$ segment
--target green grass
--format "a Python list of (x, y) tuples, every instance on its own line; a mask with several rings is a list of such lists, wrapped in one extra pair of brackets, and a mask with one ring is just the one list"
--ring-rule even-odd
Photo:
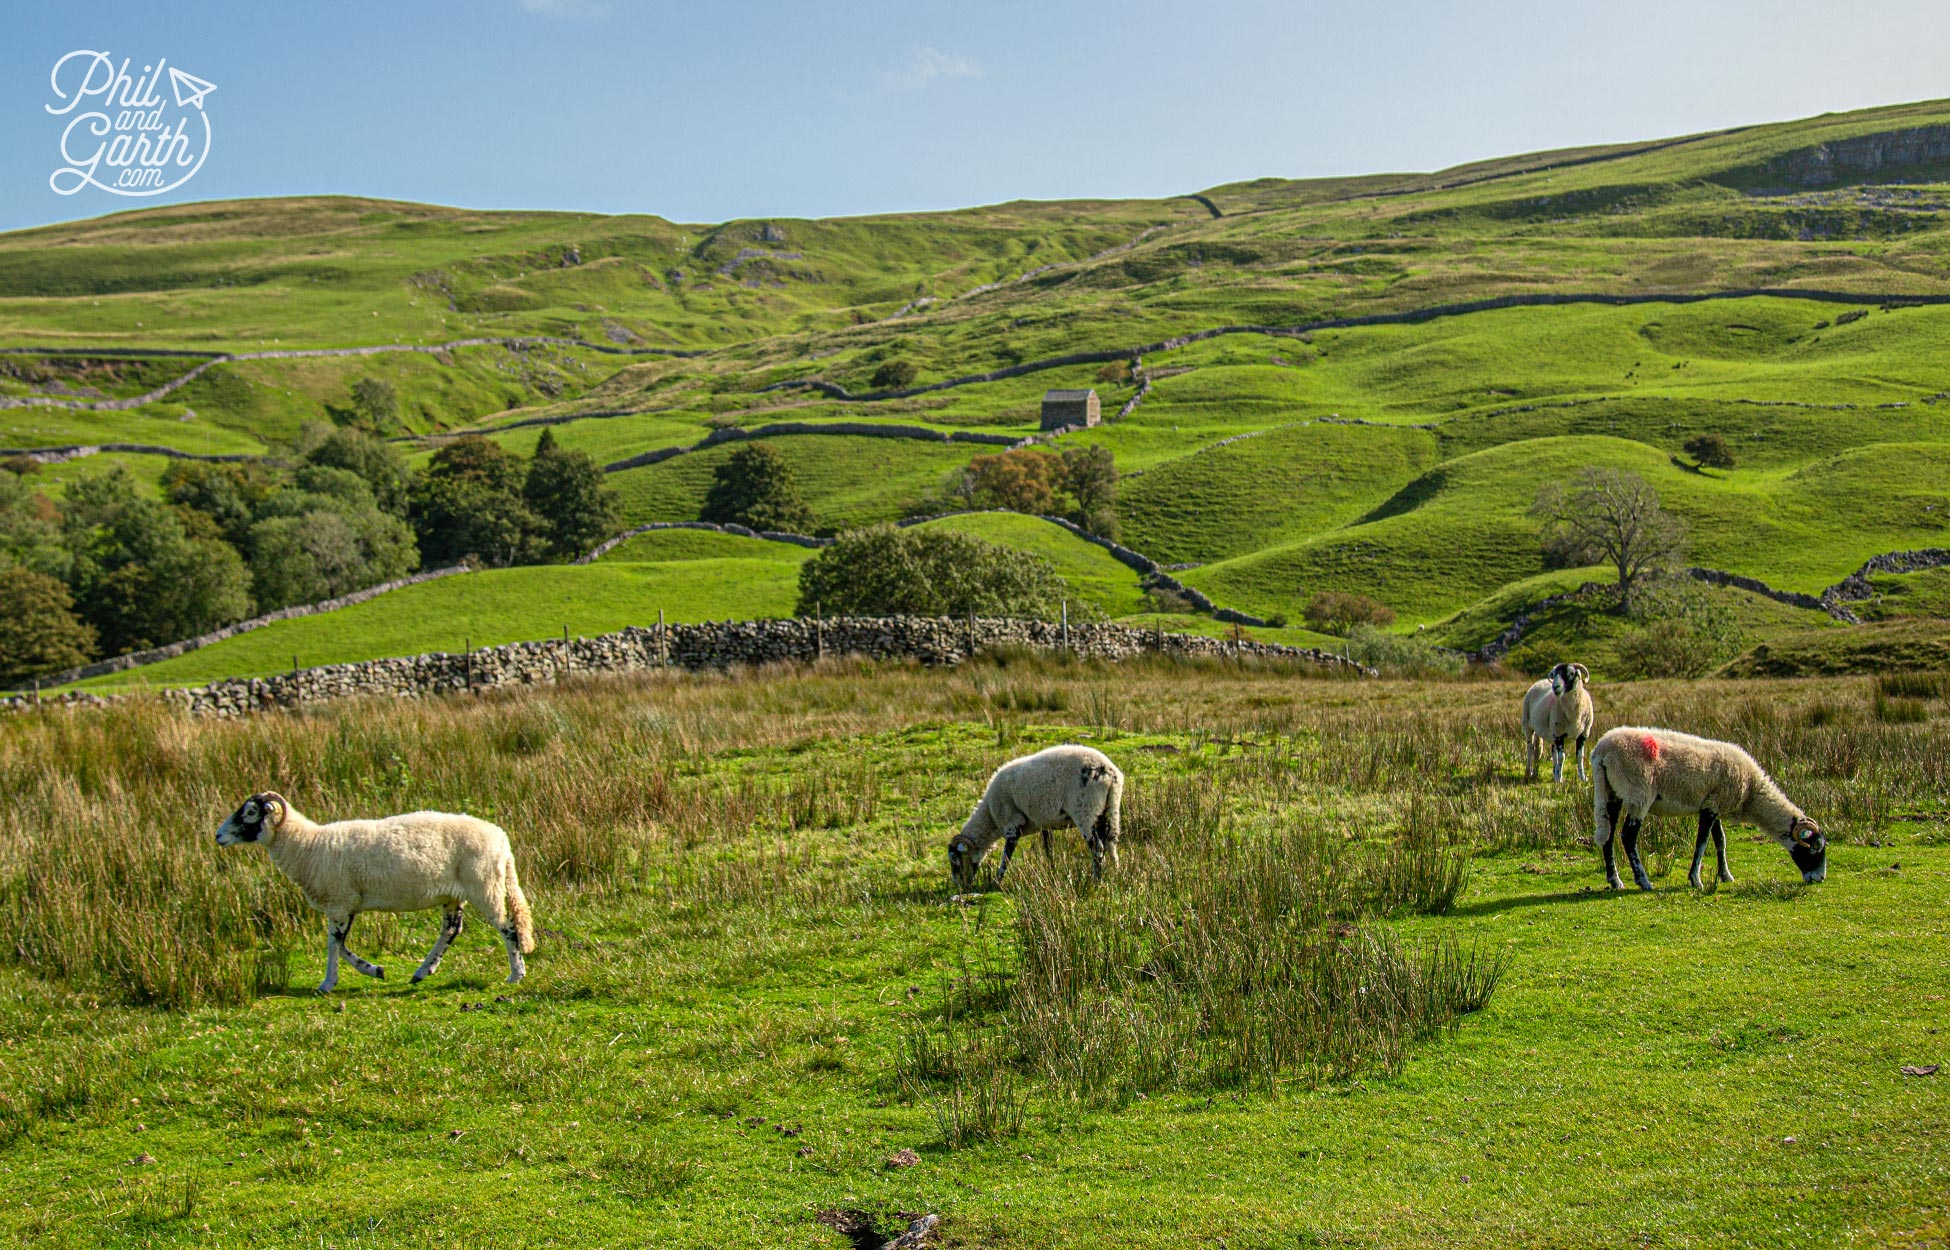
[(630, 562), (613, 555), (591, 566), (546, 566), (480, 571), (408, 587), (329, 613), (279, 622), (164, 662), (83, 682), (84, 689), (190, 685), (230, 676), (257, 676), (304, 667), (558, 637), (565, 626), (573, 636), (588, 636), (655, 622), (660, 609), (670, 623), (788, 616), (797, 600), (798, 564), (813, 553), (791, 546), (733, 539), (764, 551), (702, 557), (688, 554)]
[[(56, 973), (9, 941), (0, 979), (0, 1162), (11, 1176), (0, 1236), (19, 1244), (422, 1245), (427, 1234), (496, 1245), (843, 1246), (818, 1213), (861, 1210), (889, 1235), (895, 1210), (940, 1213), (944, 1245), (1246, 1245), (1933, 1244), (1944, 1235), (1941, 1078), (1903, 1077), (1901, 1065), (1939, 1063), (1944, 937), (1932, 921), (1950, 899), (1940, 773), (1946, 713), (1883, 724), (1868, 680), (1608, 687), (1602, 723), (1649, 717), (1747, 741), (1834, 838), (1828, 883), (1804, 888), (1780, 851), (1736, 827), (1728, 848), (1738, 883), (1704, 895), (1684, 888), (1685, 822), (1652, 822), (1650, 896), (1602, 891), (1581, 786), (1522, 785), (1512, 716), (1521, 683), (1347, 685), (1229, 667), (1011, 665), (937, 673), (849, 666), (744, 679), (655, 678), (425, 704), (363, 704), (239, 723), (187, 722), (145, 708), (0, 723), (0, 888), (16, 890), (25, 864), (70, 864), (34, 897), (10, 896), (7, 927), (53, 922), (112, 877), (120, 906), (76, 913), (73, 951), (154, 950), (156, 932), (184, 935), (145, 967), (264, 966), (271, 986), (195, 1005), (130, 1007), (135, 963)], [(1223, 1064), (1251, 1052), (1213, 1021), (1201, 1062), (1160, 1069), (1122, 1048), (1095, 1056), (1115, 1082), (1085, 1086), (1066, 1052), (1028, 1047), (1005, 1027), (1024, 1006), (1092, 1003), (1088, 989), (1041, 998), (1015, 984), (1032, 913), (1069, 905), (1109, 923), (1107, 943), (1150, 940), (1120, 909), (1220, 883), (1172, 869), (1228, 841), (1319, 854), (1369, 865), (1427, 838), (1466, 865), (1466, 881), (1438, 915), (1364, 905), (1347, 927), (1313, 930), (1345, 948), (1456, 949), (1501, 964), (1486, 1006), (1390, 1048), (1364, 1037), (1354, 1067), (1238, 1079)], [(254, 848), (215, 849), (208, 831), (247, 791), (270, 783), (319, 819), (426, 805), (488, 813), (509, 829), (542, 933), (527, 982), (509, 991), (497, 944), (470, 925), (434, 981), (409, 989), (401, 976), (433, 940), (432, 914), (361, 920), (352, 944), (394, 973), (383, 984), (348, 975), (332, 1001), (297, 991), (320, 974), (318, 924)], [(1020, 858), (1007, 888), (971, 905), (949, 904), (940, 848), (990, 767), (1019, 750), (1087, 736), (1128, 772), (1123, 864), (1093, 890), (1075, 834)], [(1133, 967), (1143, 1009), (1193, 965)], [(984, 1089), (1022, 1106), (1021, 1122), (979, 1111)], [(1307, 878), (1256, 866), (1270, 897)], [(153, 814), (140, 832), (108, 815), (134, 804)], [(44, 783), (66, 769), (86, 769), (88, 787)]]
[[(1950, 348), (1950, 307), (1881, 305), (1888, 297), (1950, 294), (1943, 260), (1950, 168), (1889, 166), (1821, 188), (1787, 186), (1780, 159), (1841, 137), (1950, 123), (1950, 103), (1925, 102), (1657, 143), (1507, 158), (1431, 175), (1240, 184), (1211, 192), (1238, 210), (1216, 220), (1192, 199), (1011, 204), (952, 213), (683, 225), (644, 216), (484, 212), (336, 197), (171, 206), (0, 236), (0, 341), (240, 350), (435, 343), (471, 336), (555, 335), (703, 353), (683, 358), (544, 347), (220, 365), (168, 400), (125, 415), (0, 408), (0, 440), (13, 445), (108, 439), (164, 442), (188, 450), (272, 450), (370, 374), (390, 381), (403, 399), (398, 431), (497, 430), (522, 417), (642, 409), (554, 426), (558, 440), (606, 463), (701, 439), (714, 424), (872, 420), (1028, 435), (1046, 387), (1095, 385), (1113, 415), (1136, 388), (1094, 362), (868, 404), (772, 385), (818, 379), (863, 392), (887, 361), (907, 361), (925, 384), (1079, 351), (1122, 348), (1223, 325), (1281, 325), (1519, 294), (1699, 292), (1758, 286), (1867, 292), (1863, 305), (1777, 297), (1643, 305), (1522, 307), (1296, 336), (1234, 334), (1149, 353), (1150, 393), (1135, 413), (1064, 441), (1109, 447), (1123, 472), (1124, 540), (1159, 561), (1202, 564), (1188, 579), (1226, 605), (1291, 617), (1320, 588), (1375, 594), (1409, 626), (1441, 621), (1542, 574), (1528, 504), (1541, 481), (1590, 462), (1640, 471), (1693, 529), (1689, 559), (1814, 592), (1881, 550), (1950, 543), (1950, 495), (1943, 486), (1950, 413), (1937, 363)], [(798, 468), (822, 532), (938, 508), (943, 481), (982, 448), (848, 437), (785, 437), (776, 444)], [(629, 523), (694, 518), (726, 446), (614, 475)], [(21, 355), (0, 390), (23, 395), (46, 370), (119, 396), (168, 376), (168, 360), (87, 363)], [(1674, 460), (1688, 438), (1722, 434), (1739, 462), (1731, 472), (1693, 473)], [(538, 428), (490, 434), (526, 452)], [(112, 461), (51, 472), (50, 489)]]

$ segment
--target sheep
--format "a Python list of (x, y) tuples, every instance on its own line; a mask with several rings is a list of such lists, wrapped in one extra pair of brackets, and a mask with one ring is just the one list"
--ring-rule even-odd
[(1050, 848), (1050, 829), (1066, 822), (1076, 825), (1091, 850), (1093, 876), (1101, 880), (1105, 855), (1116, 865), (1124, 775), (1108, 757), (1093, 748), (1061, 744), (1009, 762), (996, 769), (969, 819), (947, 846), (951, 872), (958, 889), (972, 889), (982, 858), (998, 838), (1005, 839), (1004, 854), (995, 880), (999, 886), (1021, 835), (1029, 831), (1040, 831), (1046, 854)]
[(1562, 782), (1565, 740), (1574, 732), (1576, 736), (1572, 754), (1579, 781), (1587, 779), (1587, 743), (1594, 721), (1593, 707), (1588, 691), (1589, 671), (1581, 664), (1559, 663), (1551, 669), (1547, 677), (1534, 683), (1525, 694), (1522, 707), (1522, 719), (1527, 743), (1526, 781), (1537, 780), (1541, 743), (1548, 740), (1551, 744), (1554, 785)]
[[(1639, 827), (1648, 814), (1698, 814), (1698, 828), (1689, 884), (1701, 888), (1701, 864), (1709, 835), (1716, 846), (1719, 882), (1733, 881), (1727, 862), (1723, 817), (1755, 825), (1788, 851), (1807, 884), (1825, 880), (1826, 841), (1817, 824), (1792, 803), (1746, 751), (1737, 745), (1663, 729), (1620, 727), (1601, 737), (1592, 751), (1595, 837), (1603, 855), (1609, 887), (1623, 889), (1616, 865), (1612, 834), (1619, 831), (1639, 890), (1652, 890), (1636, 849)], [(1616, 830), (1621, 812), (1625, 819), (1621, 830)]]
[(520, 886), (506, 832), (472, 816), (424, 811), (372, 820), (350, 820), (320, 825), (309, 820), (273, 791), (253, 795), (216, 830), (219, 846), (262, 843), (272, 863), (303, 892), (309, 905), (328, 919), (327, 972), (316, 992), (324, 994), (335, 989), (341, 953), (362, 974), (383, 979), (386, 971), (351, 952), (345, 943), (355, 917), (365, 911), (405, 912), (444, 907), (445, 920), (436, 943), (411, 978), (415, 984), (435, 973), (448, 946), (462, 932), (462, 906), (471, 902), (502, 935), (510, 962), (509, 984), (525, 976), (523, 954), (534, 949), (532, 916)]

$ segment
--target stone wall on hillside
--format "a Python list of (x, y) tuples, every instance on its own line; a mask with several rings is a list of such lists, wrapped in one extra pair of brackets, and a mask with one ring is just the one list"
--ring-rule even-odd
[[(412, 697), (554, 683), (578, 675), (675, 668), (704, 670), (849, 656), (937, 665), (958, 664), (985, 650), (1014, 647), (1071, 652), (1083, 657), (1121, 662), (1150, 652), (1185, 658), (1247, 658), (1295, 662), (1366, 677), (1375, 672), (1326, 651), (1171, 633), (1107, 624), (1071, 625), (1026, 620), (893, 617), (881, 618), (788, 619), (629, 628), (593, 638), (516, 643), (458, 654), (442, 653), (325, 666), (260, 678), (235, 678), (203, 686), (160, 692), (164, 701), (197, 714), (227, 716), (356, 696)], [(96, 705), (111, 701), (100, 694), (72, 693), (48, 701), (20, 695), (0, 701), (0, 710), (18, 711), (44, 703)]]

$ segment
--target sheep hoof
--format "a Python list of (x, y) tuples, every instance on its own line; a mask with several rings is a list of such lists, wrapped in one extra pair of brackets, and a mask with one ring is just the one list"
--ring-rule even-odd
[(410, 979), (410, 984), (418, 984), (432, 974), (432, 969), (420, 969), (415, 972)]
[(314, 989), (314, 993), (321, 996), (327, 995), (334, 991), (335, 983), (327, 982), (319, 985)]
[(1638, 889), (1643, 892), (1653, 892), (1653, 887), (1649, 880), (1645, 879), (1639, 879), (1636, 883)]
[(1720, 883), (1727, 884), (1733, 883), (1735, 879), (1731, 873), (1721, 873), (1717, 878)]

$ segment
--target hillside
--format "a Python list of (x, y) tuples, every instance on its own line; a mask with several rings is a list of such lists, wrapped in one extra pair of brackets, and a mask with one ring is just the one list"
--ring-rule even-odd
[[(943, 510), (942, 484), (983, 447), (945, 434), (1032, 435), (1045, 388), (1094, 385), (1109, 417), (1142, 394), (1134, 410), (1059, 442), (1108, 446), (1122, 472), (1123, 539), (1226, 607), (1289, 619), (1320, 589), (1360, 590), (1389, 604), (1403, 628), (1452, 622), (1441, 635), (1474, 647), (1483, 631), (1459, 623), (1547, 576), (1528, 507), (1539, 485), (1593, 464), (1640, 472), (1690, 527), (1690, 561), (1814, 594), (1886, 550), (1950, 546), (1950, 374), (1950, 103), (1930, 102), (1668, 140), (1509, 158), (1428, 174), (1296, 182), (1266, 179), (1155, 201), (1013, 204), (948, 213), (683, 225), (648, 216), (482, 212), (339, 198), (185, 204), (0, 236), (0, 446), (140, 445), (49, 465), (37, 479), (49, 491), (120, 462), (153, 481), (168, 455), (277, 455), (304, 422), (343, 408), (354, 381), (378, 376), (399, 393), (398, 438), (473, 428), (526, 452), (542, 427), (611, 468), (630, 523), (694, 518), (724, 444), (642, 463), (645, 453), (691, 446), (729, 425), (760, 431), (798, 468), (822, 530)], [(790, 595), (701, 555), (462, 579), (504, 631), (560, 632), (518, 605), (580, 594), (592, 620), (636, 619), (663, 590), (620, 591), (623, 564), (674, 569), (690, 601), (732, 614), (788, 612)], [(1069, 570), (1111, 617), (1143, 610), (1135, 575)], [(1698, 473), (1678, 452), (1699, 433), (1722, 434), (1737, 457), (1733, 471)], [(364, 625), (363, 617), (309, 628), (366, 636), (360, 648), (455, 644)], [(1829, 624), (1819, 612), (1754, 618), (1754, 637)], [(914, 438), (807, 432), (832, 421), (900, 427)], [(912, 365), (917, 381), (892, 392), (873, 378), (892, 361)], [(1000, 539), (1035, 548), (1042, 532), (981, 521)]]

